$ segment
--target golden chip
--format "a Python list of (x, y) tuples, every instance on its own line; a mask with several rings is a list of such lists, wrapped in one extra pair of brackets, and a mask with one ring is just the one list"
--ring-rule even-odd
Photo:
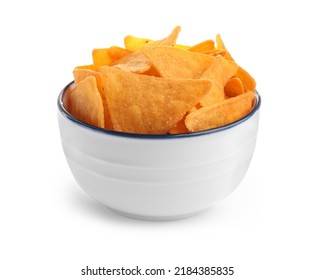
[(248, 90), (254, 91), (256, 87), (256, 83), (254, 79), (246, 70), (239, 66), (238, 70), (236, 74), (237, 77), (239, 77), (243, 84), (245, 92), (246, 91), (250, 91)]
[[(237, 71), (236, 76), (239, 77), (243, 84), (245, 92), (246, 91), (254, 91), (256, 87), (256, 83), (253, 77), (244, 69), (240, 66), (238, 66), (238, 70)], [(223, 57), (230, 61), (234, 61), (233, 57), (230, 54), (226, 49), (226, 48), (220, 35), (218, 34), (216, 37), (216, 41), (218, 49), (219, 48), (224, 49), (228, 52)]]
[(194, 106), (211, 88), (211, 82), (206, 80), (180, 79), (165, 79), (121, 71), (112, 67), (104, 67), (99, 68), (106, 81), (105, 86), (106, 94), (111, 117), (114, 130), (125, 132), (145, 134), (165, 134), (179, 122), (190, 108)]
[(71, 102), (70, 100), (69, 112), (74, 116), (80, 120), (89, 124), (102, 128), (104, 128), (104, 111), (103, 106), (102, 99), (97, 87), (97, 82), (95, 76), (88, 76), (83, 80), (76, 84), (70, 94)]
[(190, 132), (200, 131), (217, 127), (226, 125), (236, 121), (240, 119), (250, 112), (252, 108), (252, 104), (254, 96), (254, 92), (250, 91), (248, 92), (232, 98), (227, 99), (223, 102), (215, 106), (204, 107), (192, 112), (186, 117), (185, 122), (186, 126)]
[(228, 60), (224, 58), (222, 59), (223, 75), (223, 85), (225, 86), (230, 79), (237, 74), (239, 67), (234, 61)]
[(185, 122), (186, 114), (175, 126), (168, 131), (169, 134), (176, 134), (187, 133), (189, 132), (186, 126)]
[(101, 66), (108, 65), (109, 65), (129, 54), (130, 54), (130, 51), (120, 47), (116, 46), (113, 46), (109, 48), (103, 48), (93, 49), (92, 53), (94, 68), (96, 69)]
[(215, 44), (213, 40), (206, 40), (204, 41), (199, 43), (195, 45), (188, 48), (189, 51), (197, 52), (202, 53), (211, 51), (215, 50)]
[(93, 49), (92, 54), (93, 62), (94, 66), (96, 69), (100, 66), (107, 65), (109, 65), (112, 61), (109, 55), (107, 48), (96, 48), (98, 49)]
[(200, 78), (204, 71), (209, 67), (215, 57), (208, 56), (201, 53), (193, 52), (177, 48), (160, 46), (144, 46), (141, 50), (145, 55), (160, 75), (162, 77), (167, 78), (190, 79), (196, 79)]
[[(111, 65), (116, 68), (127, 72), (142, 73), (146, 72), (150, 69), (151, 65), (149, 61), (143, 53), (138, 50), (127, 55), (116, 61)], [(162, 40), (152, 41), (146, 44), (146, 45), (153, 46), (174, 46), (181, 28), (178, 26), (173, 29), (173, 30), (171, 34)]]
[(124, 44), (126, 49), (130, 51), (136, 51), (143, 47), (146, 44), (152, 40), (144, 38), (140, 38), (130, 35), (129, 35), (124, 38)]
[(201, 106), (214, 106), (219, 103), (223, 102), (225, 98), (224, 89), (224, 85), (223, 85), (225, 73), (224, 72), (223, 63), (223, 59), (221, 56), (217, 56), (212, 58), (212, 62), (209, 67), (205, 70), (201, 77), (201, 78), (205, 79), (209, 79), (212, 83), (212, 87), (210, 92), (203, 98), (200, 101)]
[(81, 65), (74, 68), (76, 69), (86, 69), (96, 71), (97, 70), (94, 64), (91, 64), (87, 65)]
[(225, 95), (228, 97), (234, 97), (236, 96), (244, 93), (244, 88), (241, 80), (237, 77), (232, 77), (227, 83), (224, 88)]
[(104, 116), (105, 128), (112, 129), (112, 124), (111, 119), (109, 113), (106, 97), (104, 90), (104, 81), (103, 77), (100, 72), (95, 71), (87, 69), (77, 69), (77, 68), (73, 70), (73, 74), (74, 78), (76, 84), (80, 82), (89, 76), (93, 76), (96, 78), (98, 90), (101, 96), (104, 109)]
[(226, 48), (224, 43), (222, 39), (220, 34), (217, 34), (216, 37), (216, 41), (217, 49), (222, 50), (226, 51), (225, 52), (224, 55), (223, 55), (225, 59), (229, 60), (234, 61), (234, 60)]

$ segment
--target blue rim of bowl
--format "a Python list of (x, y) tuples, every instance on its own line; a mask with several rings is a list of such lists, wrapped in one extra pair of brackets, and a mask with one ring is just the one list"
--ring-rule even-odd
[(201, 136), (218, 132), (232, 128), (244, 122), (254, 116), (254, 115), (259, 109), (261, 105), (261, 98), (256, 89), (255, 92), (256, 101), (251, 112), (250, 112), (242, 118), (232, 123), (222, 126), (215, 128), (210, 129), (196, 132), (176, 134), (142, 134), (121, 132), (97, 127), (83, 122), (76, 118), (68, 112), (64, 106), (63, 97), (65, 93), (74, 83), (74, 80), (67, 85), (63, 89), (59, 94), (57, 102), (58, 108), (62, 115), (71, 121), (86, 128), (102, 133), (114, 136), (127, 137), (135, 138), (158, 139), (169, 139), (180, 138)]

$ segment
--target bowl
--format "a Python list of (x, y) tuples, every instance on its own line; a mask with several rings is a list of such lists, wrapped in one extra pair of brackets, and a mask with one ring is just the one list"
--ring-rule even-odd
[(173, 220), (188, 217), (204, 211), (214, 204), (230, 195), (238, 186), (247, 172), (255, 147), (258, 128), (261, 99), (256, 90), (253, 110), (243, 118), (231, 124), (217, 128), (188, 134), (168, 135), (146, 135), (117, 132), (98, 128), (82, 122), (73, 116), (65, 109), (66, 95), (73, 82), (63, 89), (58, 98), (58, 119), (61, 139), (64, 153), (71, 171), (79, 186), (93, 198), (112, 210), (120, 214), (139, 219), (154, 220)]

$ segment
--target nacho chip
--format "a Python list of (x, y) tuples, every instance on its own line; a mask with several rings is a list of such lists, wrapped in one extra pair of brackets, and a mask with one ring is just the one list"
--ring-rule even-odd
[(94, 64), (91, 64), (87, 65), (81, 65), (74, 68), (76, 69), (86, 69), (96, 71), (96, 68)]
[(244, 88), (245, 91), (254, 91), (256, 87), (256, 81), (254, 79), (246, 70), (239, 66), (238, 70), (236, 74), (237, 77), (242, 81)]
[(212, 61), (210, 65), (204, 72), (201, 77), (201, 78), (210, 80), (212, 82), (212, 86), (211, 90), (205, 97), (200, 100), (200, 103), (202, 107), (207, 106), (214, 106), (219, 103), (223, 102), (225, 98), (224, 89), (224, 84), (223, 86), (225, 76), (223, 64), (223, 59), (220, 55), (216, 57), (212, 57)]
[(222, 59), (223, 75), (223, 86), (225, 86), (230, 79), (237, 74), (239, 67), (234, 61), (228, 60), (224, 58)]
[[(143, 53), (138, 50), (137, 50), (125, 56), (111, 64), (112, 66), (116, 68), (127, 72), (142, 73), (143, 73), (149, 70), (151, 66), (150, 62)], [(146, 44), (148, 46), (174, 46), (181, 28), (178, 26), (173, 29), (172, 33), (162, 40), (152, 41)]]
[(101, 66), (108, 65), (112, 62), (112, 61), (109, 55), (107, 48), (95, 48), (97, 49), (93, 49), (92, 54), (93, 62), (94, 66), (96, 69)]
[(216, 41), (217, 49), (225, 50), (224, 58), (228, 60), (234, 61), (233, 57), (231, 55), (228, 50), (227, 50), (223, 41), (220, 34), (217, 34), (216, 37)]
[(223, 57), (226, 55), (227, 51), (228, 50), (222, 49), (215, 49), (211, 50), (203, 52), (205, 54), (211, 55), (214, 56), (221, 55)]
[(148, 46), (170, 46), (170, 47), (174, 46), (177, 40), (179, 34), (181, 30), (181, 28), (180, 26), (176, 26), (173, 30), (168, 36), (163, 39), (149, 42), (147, 45)]
[(76, 84), (82, 81), (89, 76), (92, 76), (96, 78), (97, 86), (99, 92), (101, 96), (104, 109), (104, 116), (105, 128), (110, 129), (112, 129), (112, 124), (110, 115), (104, 90), (104, 82), (103, 77), (100, 72), (95, 71), (87, 69), (74, 69), (73, 72), (74, 79)]
[(213, 85), (211, 90), (200, 102), (202, 106), (213, 106), (223, 101), (225, 98), (224, 88), (226, 84), (237, 72), (239, 66), (235, 62), (227, 60), (220, 56), (218, 56), (213, 58), (213, 61), (200, 78), (205, 78), (210, 80)]
[(238, 120), (243, 117), (251, 111), (254, 96), (254, 92), (250, 91), (239, 96), (227, 99), (223, 102), (214, 107), (212, 106), (204, 107), (189, 114), (186, 118), (185, 122), (186, 126), (190, 132), (195, 132), (222, 126), (229, 124)]
[(104, 66), (99, 69), (106, 81), (105, 88), (108, 104), (112, 120), (114, 130), (131, 133), (152, 134), (165, 134), (179, 122), (190, 108), (194, 106), (198, 101), (202, 97), (208, 92), (211, 87), (211, 82), (204, 80), (197, 80), (189, 79), (185, 80), (179, 79), (165, 79), (121, 71), (112, 67), (108, 67)]
[(185, 123), (185, 119), (187, 114), (185, 114), (185, 116), (172, 128), (167, 132), (170, 134), (176, 134), (187, 133), (189, 132), (187, 128)]
[(196, 79), (200, 78), (203, 73), (209, 66), (212, 62), (214, 58), (210, 56), (199, 53), (176, 48), (161, 46), (144, 46), (141, 50), (149, 60), (160, 75), (161, 77), (166, 78), (189, 79)]
[(96, 78), (93, 76), (88, 76), (83, 80), (76, 84), (71, 92), (71, 100), (69, 110), (71, 114), (80, 120), (89, 124), (102, 128), (104, 128), (104, 110), (101, 96), (98, 90)]
[(117, 61), (114, 64), (110, 65), (117, 69), (127, 72), (139, 73), (140, 74), (145, 72), (149, 70), (151, 66), (151, 64), (149, 60), (144, 56), (144, 54), (139, 51), (136, 51), (128, 55)]
[(76, 84), (77, 84), (89, 76), (94, 76), (97, 82), (97, 87), (101, 95), (102, 95), (103, 91), (103, 78), (101, 74), (99, 72), (88, 69), (81, 69), (75, 68), (73, 71), (74, 80)]
[(238, 77), (232, 77), (227, 83), (224, 88), (224, 91), (227, 97), (234, 97), (238, 95), (242, 94), (245, 92), (244, 89), (242, 82)]
[(126, 49), (130, 51), (136, 51), (143, 47), (143, 46), (151, 41), (153, 41), (152, 40), (145, 38), (140, 38), (129, 35), (124, 38), (124, 44)]
[(116, 46), (113, 46), (109, 48), (103, 48), (93, 49), (92, 53), (94, 68), (96, 69), (101, 66), (108, 65), (112, 64), (113, 63), (119, 59), (131, 53), (130, 52), (130, 51), (120, 47)]
[(204, 41), (199, 43), (195, 45), (188, 48), (189, 51), (197, 52), (202, 53), (215, 50), (215, 44), (213, 40), (206, 40)]
[(113, 63), (119, 59), (131, 53), (132, 52), (128, 50), (117, 46), (113, 46), (107, 49), (109, 56), (111, 59), (111, 63)]
[(190, 48), (189, 46), (180, 44), (175, 44), (174, 47), (177, 48), (183, 49), (186, 50)]

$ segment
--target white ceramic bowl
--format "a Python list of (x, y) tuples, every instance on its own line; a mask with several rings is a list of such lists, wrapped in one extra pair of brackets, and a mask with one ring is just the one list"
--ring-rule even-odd
[(138, 135), (104, 130), (84, 123), (69, 114), (65, 109), (63, 99), (65, 93), (71, 85), (70, 83), (60, 94), (58, 100), (58, 114), (60, 133), (64, 152), (70, 168), (76, 181), (89, 195), (109, 208), (121, 214), (141, 219), (158, 220), (171, 220), (191, 216), (208, 208), (216, 202), (226, 197), (233, 192), (240, 183), (246, 173), (254, 151), (259, 119), (260, 97), (256, 91), (256, 102), (252, 111), (242, 119), (226, 126), (197, 133), (174, 135)]

